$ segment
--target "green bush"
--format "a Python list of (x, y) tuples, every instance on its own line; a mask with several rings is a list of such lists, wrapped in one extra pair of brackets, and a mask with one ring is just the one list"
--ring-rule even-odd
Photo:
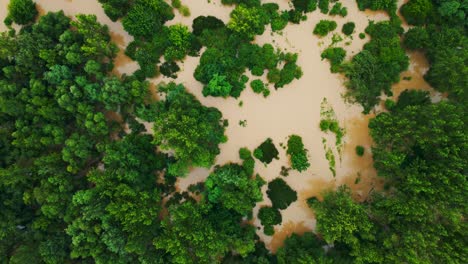
[(274, 230), (273, 226), (279, 224), (281, 224), (282, 220), (282, 216), (279, 210), (275, 208), (267, 206), (263, 207), (261, 207), (258, 213), (258, 217), (261, 223), (264, 227), (264, 232), (265, 234), (270, 236), (274, 234)]
[(364, 155), (365, 149), (363, 146), (357, 145), (359, 146), (356, 146), (355, 150), (357, 155), (361, 157)]
[(338, 2), (334, 4), (334, 5), (330, 11), (329, 15), (339, 15), (343, 17), (347, 16), (348, 12), (347, 13), (347, 8), (342, 6), (343, 5), (339, 2)]
[(353, 22), (348, 22), (344, 24), (343, 23), (342, 29), (342, 33), (348, 36), (352, 35), (352, 34), (354, 31), (355, 27), (355, 23)]
[(20, 25), (24, 25), (33, 22), (38, 14), (38, 12), (36, 8), (36, 4), (31, 0), (11, 0), (8, 6), (8, 14), (5, 20), (7, 24), (12, 24), (7, 21), (12, 21)]
[(279, 159), (278, 154), (279, 156), (279, 153), (273, 142), (271, 138), (268, 138), (259, 146), (254, 150), (254, 156), (262, 162), (268, 164), (274, 159)]
[(425, 24), (429, 17), (434, 14), (433, 5), (431, 0), (410, 0), (402, 6), (400, 10), (407, 23), (411, 25), (421, 25)]
[(306, 13), (316, 10), (317, 6), (317, 0), (292, 0), (293, 5), (295, 10)]
[(318, 0), (318, 6), (321, 12), (321, 13), (326, 14), (329, 12), (329, 4), (330, 0)]
[(260, 80), (253, 80), (250, 84), (250, 85), (252, 89), (255, 93), (262, 93), (265, 88), (265, 87), (264, 83)]
[(411, 50), (424, 49), (426, 49), (430, 44), (430, 40), (429, 35), (426, 29), (422, 27), (414, 27), (410, 29), (405, 33), (403, 43), (405, 47)]
[(300, 172), (306, 170), (307, 170), (310, 165), (308, 161), (307, 155), (307, 151), (304, 147), (304, 145), (300, 136), (295, 135), (291, 135), (288, 140), (287, 145), (287, 154), (291, 156), (290, 157), (291, 165), (292, 169), (298, 170)]
[(321, 56), (322, 60), (327, 58), (330, 62), (331, 66), (331, 72), (335, 73), (340, 71), (342, 62), (343, 62), (346, 56), (346, 52), (343, 48), (339, 47), (329, 47), (322, 52)]
[(328, 20), (320, 20), (320, 22), (316, 24), (316, 25), (313, 32), (315, 35), (322, 36), (322, 37), (327, 35), (330, 32), (336, 29), (337, 25), (338, 24), (334, 21)]
[(364, 39), (366, 36), (366, 34), (364, 33), (359, 33), (359, 37), (360, 39)]
[(285, 181), (280, 178), (276, 178), (268, 184), (267, 194), (272, 203), (272, 207), (276, 209), (281, 209), (281, 210), (285, 209), (293, 202), (297, 200), (297, 192), (290, 188)]

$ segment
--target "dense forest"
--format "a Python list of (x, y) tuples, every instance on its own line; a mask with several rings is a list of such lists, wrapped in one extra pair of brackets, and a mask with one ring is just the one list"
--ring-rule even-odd
[[(363, 113), (376, 112), (369, 124), (375, 169), (385, 181), (384, 190), (375, 190), (363, 201), (354, 201), (351, 189), (345, 185), (306, 200), (317, 221), (316, 231), (290, 235), (275, 253), (269, 252), (250, 221), (258, 216), (266, 236), (275, 234), (274, 226), (282, 222), (281, 211), (298, 199), (296, 192), (282, 179), (292, 170), (303, 171), (312, 166), (300, 134), (289, 135), (285, 147), (292, 168), (283, 168), (280, 176), (268, 182), (255, 172), (256, 158), (264, 167), (279, 155), (275, 143), (269, 137), (255, 149), (239, 148), (240, 163), (214, 164), (222, 143), (228, 140), (225, 131), (230, 124), (218, 109), (203, 105), (184, 85), (172, 82), (158, 84), (159, 99), (151, 95), (148, 78), (160, 75), (175, 78), (180, 70), (178, 63), (188, 56), (201, 57), (193, 75), (203, 86), (203, 96), (238, 98), (247, 86), (267, 97), (270, 93), (269, 86), (283, 90), (303, 75), (296, 53), (276, 49), (272, 44), (257, 45), (253, 40), (267, 30), (280, 31), (290, 24), (301, 24), (312, 11), (331, 15), (310, 29), (310, 34), (324, 36), (337, 29), (333, 16), (347, 17), (347, 11), (338, 0), (291, 0), (291, 10), (281, 11), (278, 5), (257, 0), (221, 0), (222, 4), (234, 7), (227, 24), (213, 15), (196, 17), (191, 25), (165, 25), (175, 17), (175, 10), (187, 15), (191, 11), (178, 0), (99, 0), (108, 18), (121, 24), (134, 39), (124, 52), (140, 66), (133, 75), (117, 75), (112, 72), (118, 49), (111, 39), (108, 27), (99, 23), (94, 15), (85, 14), (69, 17), (62, 12), (50, 12), (40, 16), (33, 0), (10, 0), (5, 22), (9, 30), (0, 34), (0, 263), (305, 263), (468, 263), (468, 195), (467, 169), (468, 159), (468, 49), (467, 26), (468, 4), (466, 0), (409, 0), (398, 10), (396, 0), (356, 0), (359, 9), (384, 10), (390, 19), (379, 22), (370, 21), (364, 33), (370, 38), (361, 51), (347, 59), (344, 49), (330, 46), (321, 56), (330, 61), (332, 72), (344, 76), (348, 100), (362, 106)], [(393, 101), (391, 86), (400, 81), (400, 74), (409, 67), (408, 50), (422, 52), (431, 66), (423, 78), (443, 97), (433, 101), (427, 91), (405, 90)], [(206, 181), (181, 192), (176, 185), (177, 178), (187, 177), (190, 167), (213, 168)], [(272, 205), (261, 207), (257, 215), (253, 215), (253, 208), (264, 199), (261, 189), (264, 185)], [(340, 29), (345, 35), (358, 34), (350, 21)], [(153, 131), (146, 131), (143, 121), (153, 123)], [(259, 79), (249, 81), (246, 70)], [(374, 108), (383, 101), (381, 110)], [(265, 74), (267, 82), (259, 80)]]

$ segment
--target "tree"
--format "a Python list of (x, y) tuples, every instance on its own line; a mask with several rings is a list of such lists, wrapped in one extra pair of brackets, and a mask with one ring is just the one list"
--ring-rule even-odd
[(327, 58), (330, 62), (331, 67), (330, 68), (331, 72), (334, 73), (339, 72), (341, 69), (341, 65), (344, 60), (346, 56), (346, 52), (343, 48), (339, 47), (329, 47), (322, 52), (321, 56), (322, 60)]
[[(267, 235), (273, 235), (274, 233), (273, 224), (274, 225), (279, 224), (281, 224), (282, 220), (281, 212), (277, 209), (272, 207), (264, 206), (259, 209), (258, 216), (262, 225), (264, 226), (264, 233)], [(267, 232), (269, 231), (273, 231), (273, 232)]]
[(343, 23), (342, 29), (342, 33), (348, 36), (352, 35), (352, 34), (354, 31), (355, 27), (355, 23), (353, 22), (348, 22), (344, 24)]
[(209, 108), (204, 106), (191, 94), (186, 91), (184, 86), (173, 83), (166, 85), (161, 85), (158, 90), (166, 95), (165, 100), (157, 103), (157, 109), (155, 113), (155, 120), (147, 120), (154, 121), (154, 143), (159, 146), (161, 150), (173, 150), (176, 162), (170, 165), (169, 172), (175, 176), (183, 176), (187, 173), (189, 166), (199, 166), (209, 168), (214, 162), (215, 157), (219, 154), (219, 149), (218, 144), (227, 141), (224, 132), (225, 128), (222, 122), (222, 115), (220, 111), (215, 108)]
[(307, 155), (307, 151), (304, 147), (304, 145), (300, 136), (295, 135), (291, 135), (288, 140), (287, 145), (287, 154), (290, 155), (290, 159), (292, 168), (297, 170), (300, 172), (308, 169), (310, 165), (308, 161)]
[(431, 0), (412, 0), (402, 5), (401, 9), (401, 13), (407, 22), (411, 25), (420, 25), (424, 24), (431, 15), (433, 15), (433, 6)]
[(205, 87), (204, 87), (202, 92), (204, 96), (220, 96), (225, 98), (230, 95), (232, 88), (231, 84), (226, 80), (226, 76), (215, 74), (214, 73), (213, 77)]
[(231, 12), (231, 18), (227, 25), (228, 28), (244, 36), (248, 39), (252, 39), (256, 35), (261, 35), (265, 29), (265, 25), (269, 22), (266, 14), (263, 9), (256, 7), (248, 7), (244, 5), (239, 5)]
[(244, 216), (251, 212), (256, 203), (263, 199), (261, 188), (263, 186), (264, 182), (258, 174), (254, 179), (242, 166), (236, 164), (227, 164), (223, 166), (217, 166), (213, 172), (208, 177), (205, 183), (208, 201), (215, 204), (219, 203), (225, 208), (233, 210), (239, 214)]
[(8, 14), (5, 20), (6, 25), (12, 24), (9, 22), (14, 22), (21, 25), (25, 25), (30, 23), (34, 21), (38, 14), (38, 12), (36, 8), (36, 4), (31, 0), (11, 0), (8, 6)]
[(324, 244), (322, 240), (321, 242), (316, 235), (310, 232), (307, 232), (301, 235), (294, 233), (287, 237), (284, 242), (284, 246), (278, 249), (276, 256), (278, 264), (297, 263), (333, 263), (332, 259), (325, 258), (325, 252), (323, 249)]
[(284, 180), (280, 178), (277, 178), (272, 181), (268, 183), (268, 187), (267, 194), (270, 199), (272, 203), (273, 208), (280, 209), (285, 209), (293, 202), (297, 200), (297, 194)]
[(316, 10), (317, 6), (317, 0), (293, 0), (293, 5), (295, 9), (295, 10), (306, 13), (311, 12)]
[(274, 144), (271, 138), (268, 138), (254, 150), (254, 156), (261, 161), (266, 164), (270, 164), (273, 159), (279, 159), (278, 155), (279, 153)]
[(338, 24), (334, 21), (328, 20), (320, 20), (319, 23), (317, 23), (313, 31), (313, 33), (317, 35), (322, 37), (327, 35), (330, 32), (336, 29), (337, 25)]
[(131, 35), (135, 37), (151, 38), (155, 33), (160, 31), (166, 21), (173, 19), (174, 15), (171, 6), (164, 1), (160, 0), (136, 0), (131, 6), (129, 10), (127, 15), (123, 18), (122, 23), (126, 31)]

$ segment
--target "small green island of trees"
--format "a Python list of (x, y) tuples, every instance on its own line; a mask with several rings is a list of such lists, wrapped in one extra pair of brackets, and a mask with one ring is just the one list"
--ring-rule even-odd
[[(178, 14), (190, 19), (191, 13), (185, 0), (98, 0), (107, 16), (121, 25), (133, 39), (123, 52), (140, 66), (133, 74), (118, 75), (112, 71), (119, 48), (112, 40), (108, 26), (99, 23), (95, 15), (83, 13), (70, 18), (63, 11), (42, 13), (33, 0), (9, 0), (4, 23), (7, 29), (0, 37), (0, 264), (36, 263), (55, 264), (93, 263), (248, 263), (277, 264), (314, 263), (468, 263), (467, 182), (468, 147), (467, 106), (468, 73), (467, 0), (408, 0), (400, 8), (396, 0), (291, 0), (288, 10), (281, 10), (279, 4), (258, 0), (212, 0), (231, 7), (232, 11), (226, 24), (213, 13), (193, 18), (192, 24), (170, 23)], [(193, 83), (168, 82), (155, 85), (160, 97), (155, 98), (149, 79), (162, 75), (175, 80), (187, 56), (200, 57), (192, 76), (202, 84), (200, 94), (222, 101), (240, 97), (247, 85), (266, 98), (277, 89), (290, 89), (304, 74), (300, 65), (301, 54), (256, 42), (256, 37), (265, 33), (280, 34), (289, 24), (300, 25), (312, 14), (320, 16), (319, 22), (307, 29), (308, 34), (325, 39), (330, 33), (341, 34), (335, 19), (345, 20), (340, 30), (346, 39), (368, 38), (361, 51), (348, 55), (343, 47), (332, 45), (321, 50), (321, 58), (330, 62), (330, 71), (343, 77), (347, 101), (361, 105), (364, 114), (373, 113), (368, 125), (373, 146), (352, 145), (351, 152), (359, 160), (372, 156), (373, 165), (384, 184), (383, 189), (374, 189), (363, 199), (358, 199), (349, 186), (343, 185), (307, 199), (285, 181), (316, 168), (308, 155), (318, 150), (305, 146), (304, 135), (290, 134), (280, 150), (266, 134), (250, 149), (238, 145), (238, 160), (221, 164), (216, 162), (222, 144), (230, 140), (226, 135), (229, 123), (220, 110), (204, 105), (188, 89)], [(316, 230), (287, 236), (275, 252), (269, 251), (259, 235), (273, 236), (285, 218), (284, 212), (297, 202), (312, 210), (316, 224)], [(428, 60), (428, 68), (423, 78), (435, 91), (408, 89), (393, 98), (392, 85), (400, 81), (402, 72), (410, 68), (409, 52), (418, 52)], [(378, 22), (370, 21), (363, 34), (348, 15), (350, 4), (362, 10), (384, 11), (389, 19)], [(205, 181), (181, 190), (177, 182), (188, 175), (193, 166), (210, 169)], [(338, 147), (346, 136), (335, 117), (324, 116), (316, 129), (335, 134)], [(271, 166), (284, 154), (289, 162), (267, 181), (255, 171), (255, 166)]]

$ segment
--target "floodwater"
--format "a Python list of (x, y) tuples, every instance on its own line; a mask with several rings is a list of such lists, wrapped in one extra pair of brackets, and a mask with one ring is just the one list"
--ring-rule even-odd
[[(256, 172), (268, 181), (278, 177), (282, 166), (290, 166), (284, 149), (280, 148), (279, 143), (285, 144), (289, 135), (296, 134), (301, 136), (307, 149), (311, 166), (307, 171), (300, 173), (290, 170), (290, 175), (284, 179), (298, 194), (298, 200), (282, 211), (283, 224), (275, 227), (276, 232), (273, 237), (265, 236), (261, 229), (257, 232), (270, 250), (274, 251), (282, 245), (284, 238), (293, 232), (301, 233), (315, 228), (315, 221), (313, 213), (307, 206), (305, 200), (311, 196), (320, 197), (324, 190), (333, 189), (345, 183), (352, 189), (354, 198), (363, 201), (372, 189), (380, 189), (383, 185), (382, 180), (377, 178), (372, 159), (371, 149), (372, 141), (368, 132), (368, 122), (372, 115), (361, 115), (362, 108), (345, 102), (342, 95), (345, 91), (343, 79), (340, 75), (330, 73), (329, 62), (320, 60), (320, 54), (331, 42), (331, 35), (321, 39), (311, 34), (315, 25), (320, 19), (334, 19), (338, 24), (336, 32), (341, 32), (341, 25), (351, 20), (356, 23), (356, 30), (352, 38), (346, 38), (336, 45), (346, 49), (349, 57), (360, 51), (368, 39), (360, 40), (357, 35), (364, 30), (370, 20), (384, 20), (389, 18), (382, 12), (359, 12), (355, 1), (341, 1), (349, 9), (347, 18), (325, 16), (318, 11), (308, 15), (308, 20), (299, 25), (289, 24), (281, 34), (273, 33), (268, 27), (264, 34), (256, 39), (257, 44), (271, 43), (282, 50), (299, 53), (298, 64), (303, 68), (303, 77), (278, 90), (271, 88), (271, 93), (268, 98), (255, 94), (248, 86), (239, 99), (202, 97), (202, 84), (194, 80), (193, 73), (200, 58), (187, 57), (180, 65), (182, 70), (175, 82), (182, 83), (205, 105), (218, 108), (229, 121), (229, 126), (226, 131), (229, 141), (220, 145), (221, 153), (217, 158), (216, 163), (239, 162), (238, 151), (240, 147), (247, 147), (252, 150), (267, 138), (271, 137), (280, 152), (278, 160), (274, 160), (266, 167), (260, 162), (256, 160)], [(97, 1), (37, 0), (41, 12), (63, 10), (68, 15), (87, 13), (96, 14), (100, 22), (109, 26), (112, 38), (122, 50), (133, 39), (124, 30), (119, 22), (114, 23), (108, 19)], [(336, 113), (339, 123), (346, 131), (341, 157), (336, 151), (336, 178), (329, 170), (322, 141), (326, 137), (329, 147), (334, 147), (334, 138), (320, 131), (320, 104), (325, 97)], [(182, 0), (182, 3), (190, 8), (191, 17), (183, 17), (176, 11), (176, 18), (168, 24), (182, 23), (191, 26), (191, 20), (200, 15), (213, 15), (227, 22), (232, 7), (221, 6), (220, 0)], [(422, 77), (427, 68), (427, 62), (421, 53), (409, 53), (411, 60), (411, 68), (401, 76), (412, 76), (410, 81), (402, 81), (393, 87), (396, 95), (408, 88), (432, 90)], [(202, 181), (210, 174), (208, 169), (194, 168), (188, 176), (178, 181), (178, 188), (183, 191), (191, 184)], [(116, 73), (124, 73), (131, 74), (138, 66), (120, 51), (116, 61)], [(261, 206), (272, 204), (266, 196), (266, 186), (263, 186), (264, 200), (254, 210), (254, 217)], [(366, 150), (364, 157), (358, 157), (354, 150), (357, 144), (364, 146)], [(7, 0), (0, 0), (0, 19), (5, 18)], [(288, 9), (288, 0), (270, 0), (279, 4), (281, 9)], [(149, 80), (154, 84), (171, 79), (159, 77)], [(237, 123), (241, 120), (247, 120), (247, 127), (242, 127)], [(254, 219), (254, 225), (261, 226), (258, 220)], [(239, 106), (239, 101), (243, 101), (243, 107)], [(148, 129), (152, 124), (145, 124)], [(1, 24), (0, 29), (5, 30)]]

